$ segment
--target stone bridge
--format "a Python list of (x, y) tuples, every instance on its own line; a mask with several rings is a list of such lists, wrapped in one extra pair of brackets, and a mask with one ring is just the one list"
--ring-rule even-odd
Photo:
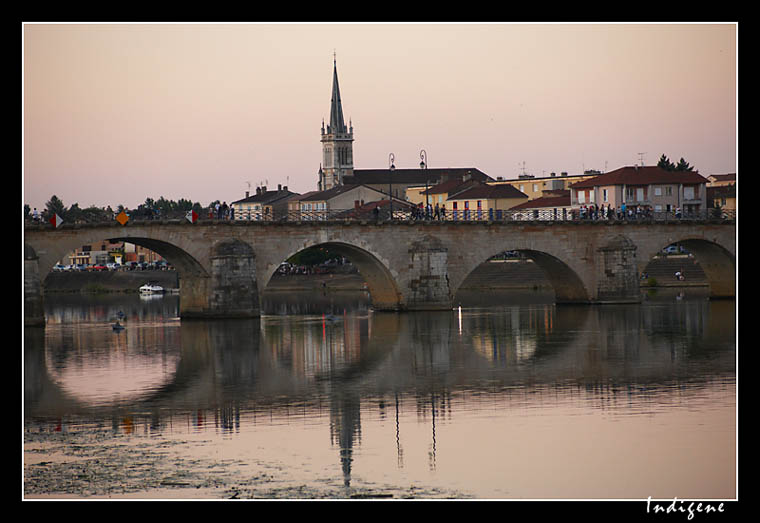
[(42, 282), (55, 264), (71, 251), (85, 245), (108, 240), (126, 241), (155, 251), (177, 268), (180, 282), (180, 315), (184, 318), (258, 317), (261, 294), (282, 261), (309, 247), (325, 246), (351, 260), (366, 281), (375, 310), (425, 310), (450, 309), (458, 289), (472, 271), (491, 257), (507, 250), (519, 251), (537, 263), (554, 289), (557, 303), (615, 303), (640, 301), (639, 274), (657, 253), (669, 244), (680, 243), (693, 254), (707, 276), (711, 297), (735, 297), (736, 232), (735, 221), (613, 222), (423, 222), (379, 221), (273, 222), (211, 221), (197, 222), (163, 221), (62, 226), (55, 230), (49, 225), (28, 226), (24, 233), (24, 260), (25, 324), (43, 325)]

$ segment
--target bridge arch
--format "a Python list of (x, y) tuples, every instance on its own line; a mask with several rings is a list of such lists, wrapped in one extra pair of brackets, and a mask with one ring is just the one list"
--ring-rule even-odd
[(175, 244), (168, 241), (154, 238), (137, 236), (117, 236), (106, 240), (122, 241), (131, 243), (148, 249), (158, 254), (174, 266), (181, 275), (205, 276), (208, 274), (206, 270), (196, 258), (183, 248)]
[(679, 236), (670, 236), (666, 239), (666, 243), (657, 243), (645, 250), (639, 260), (639, 273), (645, 271), (647, 266), (661, 250), (671, 245), (677, 244), (684, 247), (691, 254), (702, 269), (707, 279), (711, 298), (735, 298), (736, 284), (736, 263), (735, 256), (730, 250), (715, 239), (705, 238), (687, 234)]
[(338, 254), (350, 260), (356, 267), (365, 280), (370, 294), (372, 306), (377, 310), (396, 310), (400, 308), (401, 298), (397, 283), (390, 270), (378, 254), (373, 252), (364, 246), (361, 247), (347, 242), (334, 240), (322, 241), (316, 239), (299, 246), (296, 250), (291, 249), (283, 252), (279, 261), (275, 260), (268, 264), (259, 282), (259, 288), (263, 291), (269, 283), (280, 263), (288, 259), (294, 255), (307, 249), (317, 247), (325, 247)]
[(544, 250), (512, 244), (491, 252), (486, 258), (472, 258), (464, 272), (464, 276), (459, 281), (452, 284), (452, 295), (455, 299), (470, 275), (490, 259), (506, 251), (512, 251), (520, 253), (531, 260), (539, 268), (554, 291), (556, 303), (588, 303), (590, 299), (590, 294), (580, 275), (567, 262), (553, 254)]

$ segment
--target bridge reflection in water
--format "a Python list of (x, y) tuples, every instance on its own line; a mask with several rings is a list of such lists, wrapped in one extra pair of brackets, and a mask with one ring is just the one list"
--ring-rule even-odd
[(128, 329), (115, 335), (107, 320), (119, 310), (114, 303), (77, 304), (72, 296), (47, 300), (48, 328), (25, 330), (25, 414), (28, 422), (55, 424), (111, 423), (115, 433), (137, 431), (161, 433), (169, 427), (191, 426), (194, 431), (214, 430), (233, 434), (272, 420), (329, 419), (331, 447), (337, 448), (345, 485), (350, 486), (354, 451), (361, 446), (362, 416), (395, 417), (398, 467), (404, 467), (403, 424), (399, 425), (399, 411), (412, 409), (430, 424), (429, 467), (437, 466), (436, 423), (451, 423), (461, 409), (476, 410), (520, 406), (526, 394), (550, 397), (560, 394), (578, 395), (592, 404), (624, 408), (642, 401), (650, 406), (687, 380), (690, 387), (735, 377), (733, 303), (689, 298), (676, 303), (677, 295), (661, 302), (603, 308), (580, 306), (559, 307), (551, 303), (402, 314), (372, 311), (360, 298), (347, 309), (336, 303), (325, 314), (265, 315), (259, 320), (179, 321), (174, 297), (167, 296), (157, 303), (122, 303)]

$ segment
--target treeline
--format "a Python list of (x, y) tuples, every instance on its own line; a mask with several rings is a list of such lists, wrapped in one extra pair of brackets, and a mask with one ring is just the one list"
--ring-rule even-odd
[(689, 164), (682, 156), (677, 164), (675, 164), (664, 154), (662, 154), (658, 162), (657, 166), (667, 171), (690, 172), (694, 170), (694, 167)]
[(24, 204), (24, 219), (33, 219), (36, 213), (41, 220), (46, 220), (56, 214), (65, 222), (69, 223), (102, 221), (112, 219), (121, 212), (125, 211), (131, 216), (144, 218), (149, 217), (159, 218), (163, 216), (179, 216), (192, 210), (199, 214), (204, 210), (214, 206), (216, 202), (212, 202), (204, 208), (200, 203), (182, 198), (177, 201), (167, 199), (162, 196), (157, 200), (146, 198), (145, 202), (130, 210), (121, 203), (114, 209), (110, 206), (104, 207), (90, 206), (82, 209), (77, 202), (67, 207), (61, 199), (54, 195), (47, 201), (44, 209), (32, 209), (28, 204)]

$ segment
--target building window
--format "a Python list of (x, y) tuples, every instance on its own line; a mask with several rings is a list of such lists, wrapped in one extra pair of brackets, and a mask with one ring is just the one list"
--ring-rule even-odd
[(670, 186), (666, 186), (665, 188), (665, 192), (666, 196), (672, 196), (672, 187)]
[(577, 192), (577, 198), (579, 203), (581, 204), (585, 203), (585, 191), (581, 191), (583, 190)]
[(684, 199), (694, 199), (695, 197), (694, 191), (694, 187), (684, 187)]
[(602, 192), (603, 198), (603, 202), (608, 202), (608, 191), (607, 189), (603, 189)]
[(644, 201), (644, 189), (642, 188), (637, 188), (636, 191), (636, 201), (640, 201), (638, 202)]
[(655, 186), (654, 191), (655, 196), (662, 196), (662, 188), (660, 187), (656, 187)]

